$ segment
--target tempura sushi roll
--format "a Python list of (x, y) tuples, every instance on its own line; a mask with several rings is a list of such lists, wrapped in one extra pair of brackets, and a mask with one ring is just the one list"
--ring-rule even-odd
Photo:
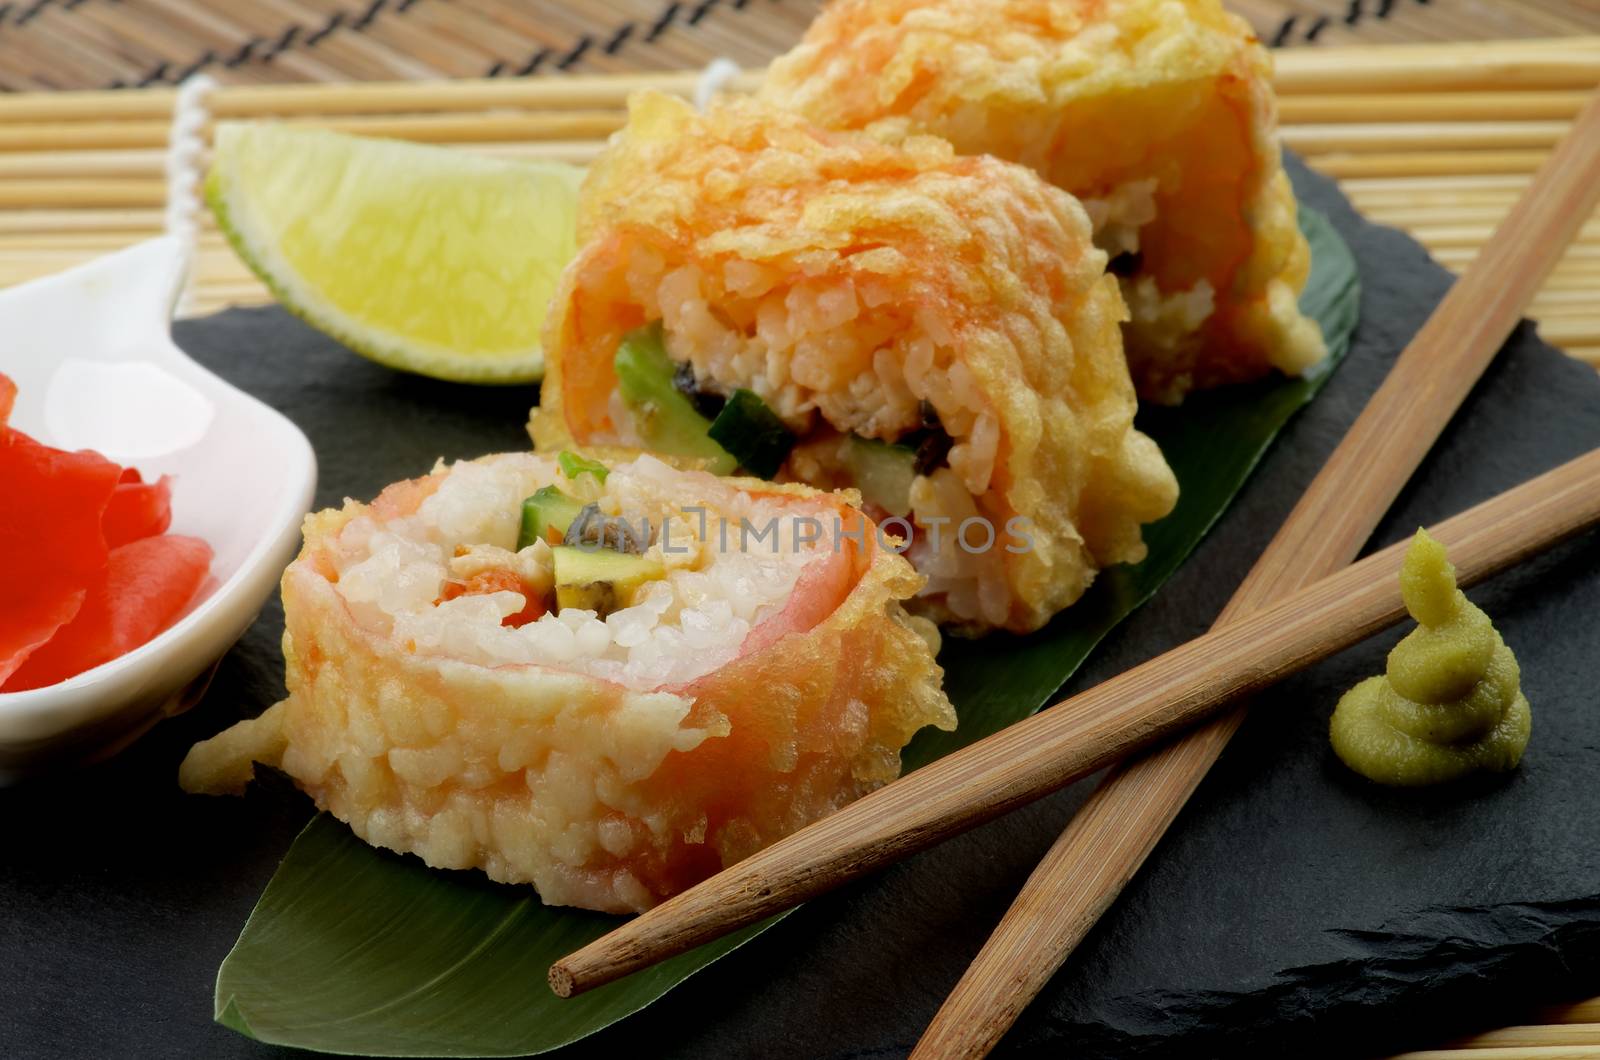
[(1325, 356), (1320, 330), (1297, 309), (1309, 268), (1309, 249), (1296, 224), (1296, 202), (1281, 166), (1270, 58), (1246, 23), (1214, 0), (832, 0), (796, 48), (771, 66), (762, 94), (830, 128), (873, 129), (879, 134), (934, 133), (949, 139), (962, 153), (987, 153), (1028, 165), (1085, 202), (1131, 309), (1126, 346), (1136, 385), (1145, 397), (1173, 403), (1193, 388), (1253, 379), (1275, 368), (1296, 375)]
[(581, 201), (583, 244), (552, 301), (545, 337), (547, 376), (530, 428), (541, 449), (569, 444), (641, 446), (726, 472), (739, 465), (760, 476), (859, 489), (869, 510), (908, 540), (907, 555), (929, 581), (914, 606), (965, 631), (1035, 629), (1082, 594), (1099, 568), (1144, 557), (1140, 525), (1165, 515), (1176, 501), (1176, 482), (1155, 444), (1132, 427), (1136, 401), (1119, 340), (1124, 307), (1079, 204), (1025, 168), (988, 157), (958, 157), (944, 141), (923, 136), (896, 143), (817, 129), (792, 113), (748, 100), (723, 100), (703, 114), (661, 94), (634, 98), (629, 122), (591, 171)]
[(417, 855), (433, 867), (482, 870), (497, 881), (533, 884), (546, 902), (609, 911), (641, 911), (898, 775), (901, 747), (924, 725), (953, 729), (955, 718), (933, 656), (938, 630), (900, 607), (920, 582), (906, 560), (881, 547), (878, 531), (839, 495), (674, 469), (648, 455), (607, 467), (572, 455), (506, 454), (458, 464), (388, 488), (370, 505), (354, 502), (307, 517), (304, 549), (283, 575), (287, 699), (191, 750), (179, 775), (186, 790), (240, 792), (257, 762), (274, 765), (370, 844)]

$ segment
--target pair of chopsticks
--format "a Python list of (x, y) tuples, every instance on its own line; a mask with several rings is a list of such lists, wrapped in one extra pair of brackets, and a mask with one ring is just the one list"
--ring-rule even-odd
[[(1404, 615), (1397, 578), (1407, 542), (1401, 542), (1258, 611), (1245, 616), (878, 789), (639, 916), (552, 966), (550, 984), (560, 997), (575, 996), (801, 902), (1032, 801), (1152, 743), (1385, 628)], [(1596, 450), (1431, 528), (1450, 553), (1462, 586), (1475, 583), (1600, 523), (1600, 450)], [(1021, 990), (1020, 969), (1005, 965), (1005, 990)], [(1039, 919), (1054, 923), (1064, 906), (1043, 908)]]
[[(1347, 567), (1496, 353), (1556, 260), (1600, 198), (1600, 99), (1591, 99), (1531, 186), (1407, 348), (1208, 634), (875, 791), (643, 914), (552, 966), (550, 984), (559, 996), (573, 996), (770, 915), (1026, 803), (1215, 713), (1238, 698), (1370, 636), (1403, 615), (1397, 582), (1403, 543)], [(1096, 792), (1052, 848), (926, 1033), (914, 1056), (971, 1057), (986, 1053), (1131, 878), (1242, 721), (1235, 712), (1119, 770)], [(1600, 522), (1600, 451), (1593, 452), (1434, 527), (1434, 534), (1449, 548), (1463, 584), (1471, 584)]]
[[(1221, 629), (1350, 564), (1492, 360), (1549, 273), (1600, 200), (1600, 92), (1582, 108), (1573, 126), (1469, 268), (1420, 329), (1217, 619)], [(915, 1055), (973, 1058), (987, 1053), (1131, 879), (1245, 719), (1242, 707), (1155, 753), (1116, 767), (1070, 821), (930, 1025)], [(1510, 509), (1510, 519), (1536, 523), (1541, 515)], [(1510, 535), (1538, 528), (1507, 526)], [(995, 988), (1000, 974), (1009, 976), (1004, 989)], [(1597, 453), (1569, 464), (1594, 463)]]

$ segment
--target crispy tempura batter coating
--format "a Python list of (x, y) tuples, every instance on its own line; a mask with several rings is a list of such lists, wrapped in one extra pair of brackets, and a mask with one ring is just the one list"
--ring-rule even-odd
[[(416, 854), (435, 868), (479, 868), (498, 881), (534, 884), (545, 901), (615, 912), (640, 911), (899, 775), (901, 747), (925, 724), (951, 730), (956, 722), (929, 645), (937, 632), (900, 608), (921, 582), (904, 559), (876, 548), (871, 529), (840, 558), (844, 586), (802, 581), (794, 595), (809, 604), (838, 589), (842, 602), (765, 646), (749, 644), (735, 660), (686, 686), (642, 692), (549, 665), (476, 665), (418, 651), (359, 625), (335, 587), (328, 550), (346, 523), (379, 507), (351, 503), (307, 517), (304, 548), (283, 578), (288, 699), (191, 750), (179, 778), (189, 792), (242, 791), (255, 761), (281, 768), (323, 808), (373, 845)], [(753, 490), (786, 490), (822, 517), (861, 520), (841, 499), (801, 488), (745, 482)], [(428, 489), (390, 489), (384, 497), (420, 496)]]
[[(803, 435), (785, 473), (829, 486), (826, 441), (850, 433), (892, 442), (921, 422), (920, 402), (929, 403), (954, 441), (948, 467), (918, 479), (911, 496), (917, 519), (947, 518), (940, 562), (925, 562), (926, 534), (910, 552), (933, 590), (917, 604), (938, 618), (972, 629), (1032, 630), (1080, 596), (1101, 566), (1143, 558), (1140, 524), (1164, 516), (1176, 502), (1176, 482), (1156, 446), (1132, 426), (1136, 403), (1118, 335), (1125, 309), (1079, 204), (1023, 167), (986, 157), (959, 157), (940, 139), (918, 136), (894, 142), (820, 130), (792, 114), (748, 100), (722, 100), (702, 116), (675, 98), (645, 93), (632, 100), (630, 121), (590, 172), (582, 204), (584, 244), (553, 300), (545, 338), (548, 373), (530, 428), (540, 447), (613, 439), (613, 355), (624, 332), (661, 318), (671, 354), (723, 388), (753, 388)], [(987, 518), (1000, 534), (998, 545), (970, 557), (952, 542), (958, 524), (972, 515)], [(1006, 550), (1005, 526), (1019, 515), (1033, 547)]]
[[(1325, 355), (1319, 329), (1298, 312), (1297, 299), (1307, 279), (1310, 253), (1295, 221), (1296, 204), (1280, 163), (1270, 58), (1243, 20), (1224, 11), (1218, 0), (833, 0), (794, 50), (773, 64), (762, 95), (830, 128), (873, 129), (877, 134), (936, 133), (965, 153), (989, 153), (1030, 166), (1091, 205), (1102, 243), (1114, 251), (1135, 249), (1128, 233), (1138, 231), (1137, 252), (1124, 285), (1132, 316), (1127, 353), (1142, 395), (1173, 402), (1190, 389), (1258, 377), (1273, 367), (1296, 375)], [(1195, 327), (1213, 300), (1214, 311)]]

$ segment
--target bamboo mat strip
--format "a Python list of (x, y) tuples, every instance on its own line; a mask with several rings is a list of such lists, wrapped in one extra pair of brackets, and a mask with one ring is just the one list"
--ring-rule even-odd
[(1598, 1054), (1594, 1044), (1573, 1046), (1552, 1046), (1532, 1047), (1524, 1046), (1429, 1050), (1415, 1051), (1397, 1055), (1391, 1060), (1596, 1060)]

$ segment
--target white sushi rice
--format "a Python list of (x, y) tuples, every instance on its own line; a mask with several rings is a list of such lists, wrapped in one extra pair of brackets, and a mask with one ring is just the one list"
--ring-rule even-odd
[[(1153, 277), (1142, 275), (1120, 280), (1123, 295), (1133, 317), (1132, 326), (1145, 348), (1175, 351), (1192, 341), (1194, 336), (1214, 311), (1216, 303), (1215, 291), (1210, 281), (1203, 278), (1187, 290), (1163, 292)], [(1186, 380), (1182, 389), (1187, 390), (1189, 385)]]
[[(631, 248), (625, 279), (628, 298), (640, 307), (645, 319), (662, 319), (668, 356), (691, 365), (697, 378), (723, 392), (751, 388), (803, 439), (822, 444), (850, 433), (891, 441), (922, 424), (921, 401), (930, 403), (951, 439), (948, 479), (965, 491), (954, 506), (935, 504), (931, 491), (914, 511), (918, 521), (975, 510), (973, 498), (990, 490), (999, 454), (1000, 424), (968, 367), (955, 356), (956, 340), (934, 314), (905, 306), (884, 281), (869, 278), (793, 278), (761, 264), (734, 259), (714, 275), (691, 263), (670, 267), (657, 252), (641, 244)], [(1010, 588), (999, 560), (944, 548), (939, 559), (940, 572), (919, 595), (943, 595), (959, 618), (998, 623), (1010, 609)], [(612, 429), (593, 440), (630, 447), (642, 445), (630, 411), (615, 389), (608, 410)], [(1142, 184), (1116, 200), (1116, 207), (1132, 225), (1144, 210), (1154, 211), (1149, 189)], [(822, 485), (830, 474), (801, 475), (800, 480)], [(911, 557), (922, 571), (920, 549)]]
[[(707, 476), (695, 475), (705, 488), (699, 497), (681, 497), (683, 474), (646, 455), (614, 468), (603, 488), (588, 474), (571, 483), (559, 473), (555, 459), (531, 454), (509, 454), (486, 461), (456, 463), (413, 515), (384, 520), (370, 513), (356, 518), (341, 531), (335, 556), (338, 590), (361, 626), (425, 653), (486, 666), (542, 664), (605, 679), (639, 691), (687, 683), (732, 661), (749, 632), (784, 608), (805, 567), (833, 547), (829, 532), (810, 544), (794, 505), (748, 496)], [(637, 526), (640, 515), (648, 517), (659, 535), (649, 552), (667, 566), (666, 578), (644, 585), (632, 603), (602, 619), (593, 611), (568, 607), (514, 629), (500, 623), (526, 606), (524, 595), (506, 590), (439, 601), (459, 551), (476, 548), (475, 566), (481, 567), (484, 548), (504, 550), (508, 567), (529, 562), (536, 545), (515, 555), (523, 498), (551, 484)], [(740, 533), (741, 519), (760, 529), (776, 520), (779, 533), (759, 539)], [(700, 514), (682, 508), (705, 505), (704, 539)], [(668, 518), (667, 539), (658, 538)]]
[[(1131, 325), (1144, 347), (1173, 353), (1193, 341), (1194, 337), (1216, 309), (1215, 291), (1210, 281), (1203, 278), (1187, 290), (1164, 292), (1151, 275), (1136, 273), (1118, 280), (1131, 315)], [(1112, 256), (1141, 251), (1141, 230), (1157, 219), (1158, 210), (1155, 195), (1160, 183), (1154, 178), (1120, 183), (1103, 197), (1082, 200), (1093, 226), (1095, 244)], [(1186, 377), (1178, 381), (1180, 392), (1188, 389), (1192, 382)]]
[(1082, 204), (1091, 221), (1095, 244), (1113, 257), (1123, 253), (1137, 253), (1140, 249), (1140, 231), (1157, 218), (1155, 193), (1159, 186), (1159, 180), (1150, 178), (1125, 182), (1116, 186), (1103, 196), (1083, 199)]

